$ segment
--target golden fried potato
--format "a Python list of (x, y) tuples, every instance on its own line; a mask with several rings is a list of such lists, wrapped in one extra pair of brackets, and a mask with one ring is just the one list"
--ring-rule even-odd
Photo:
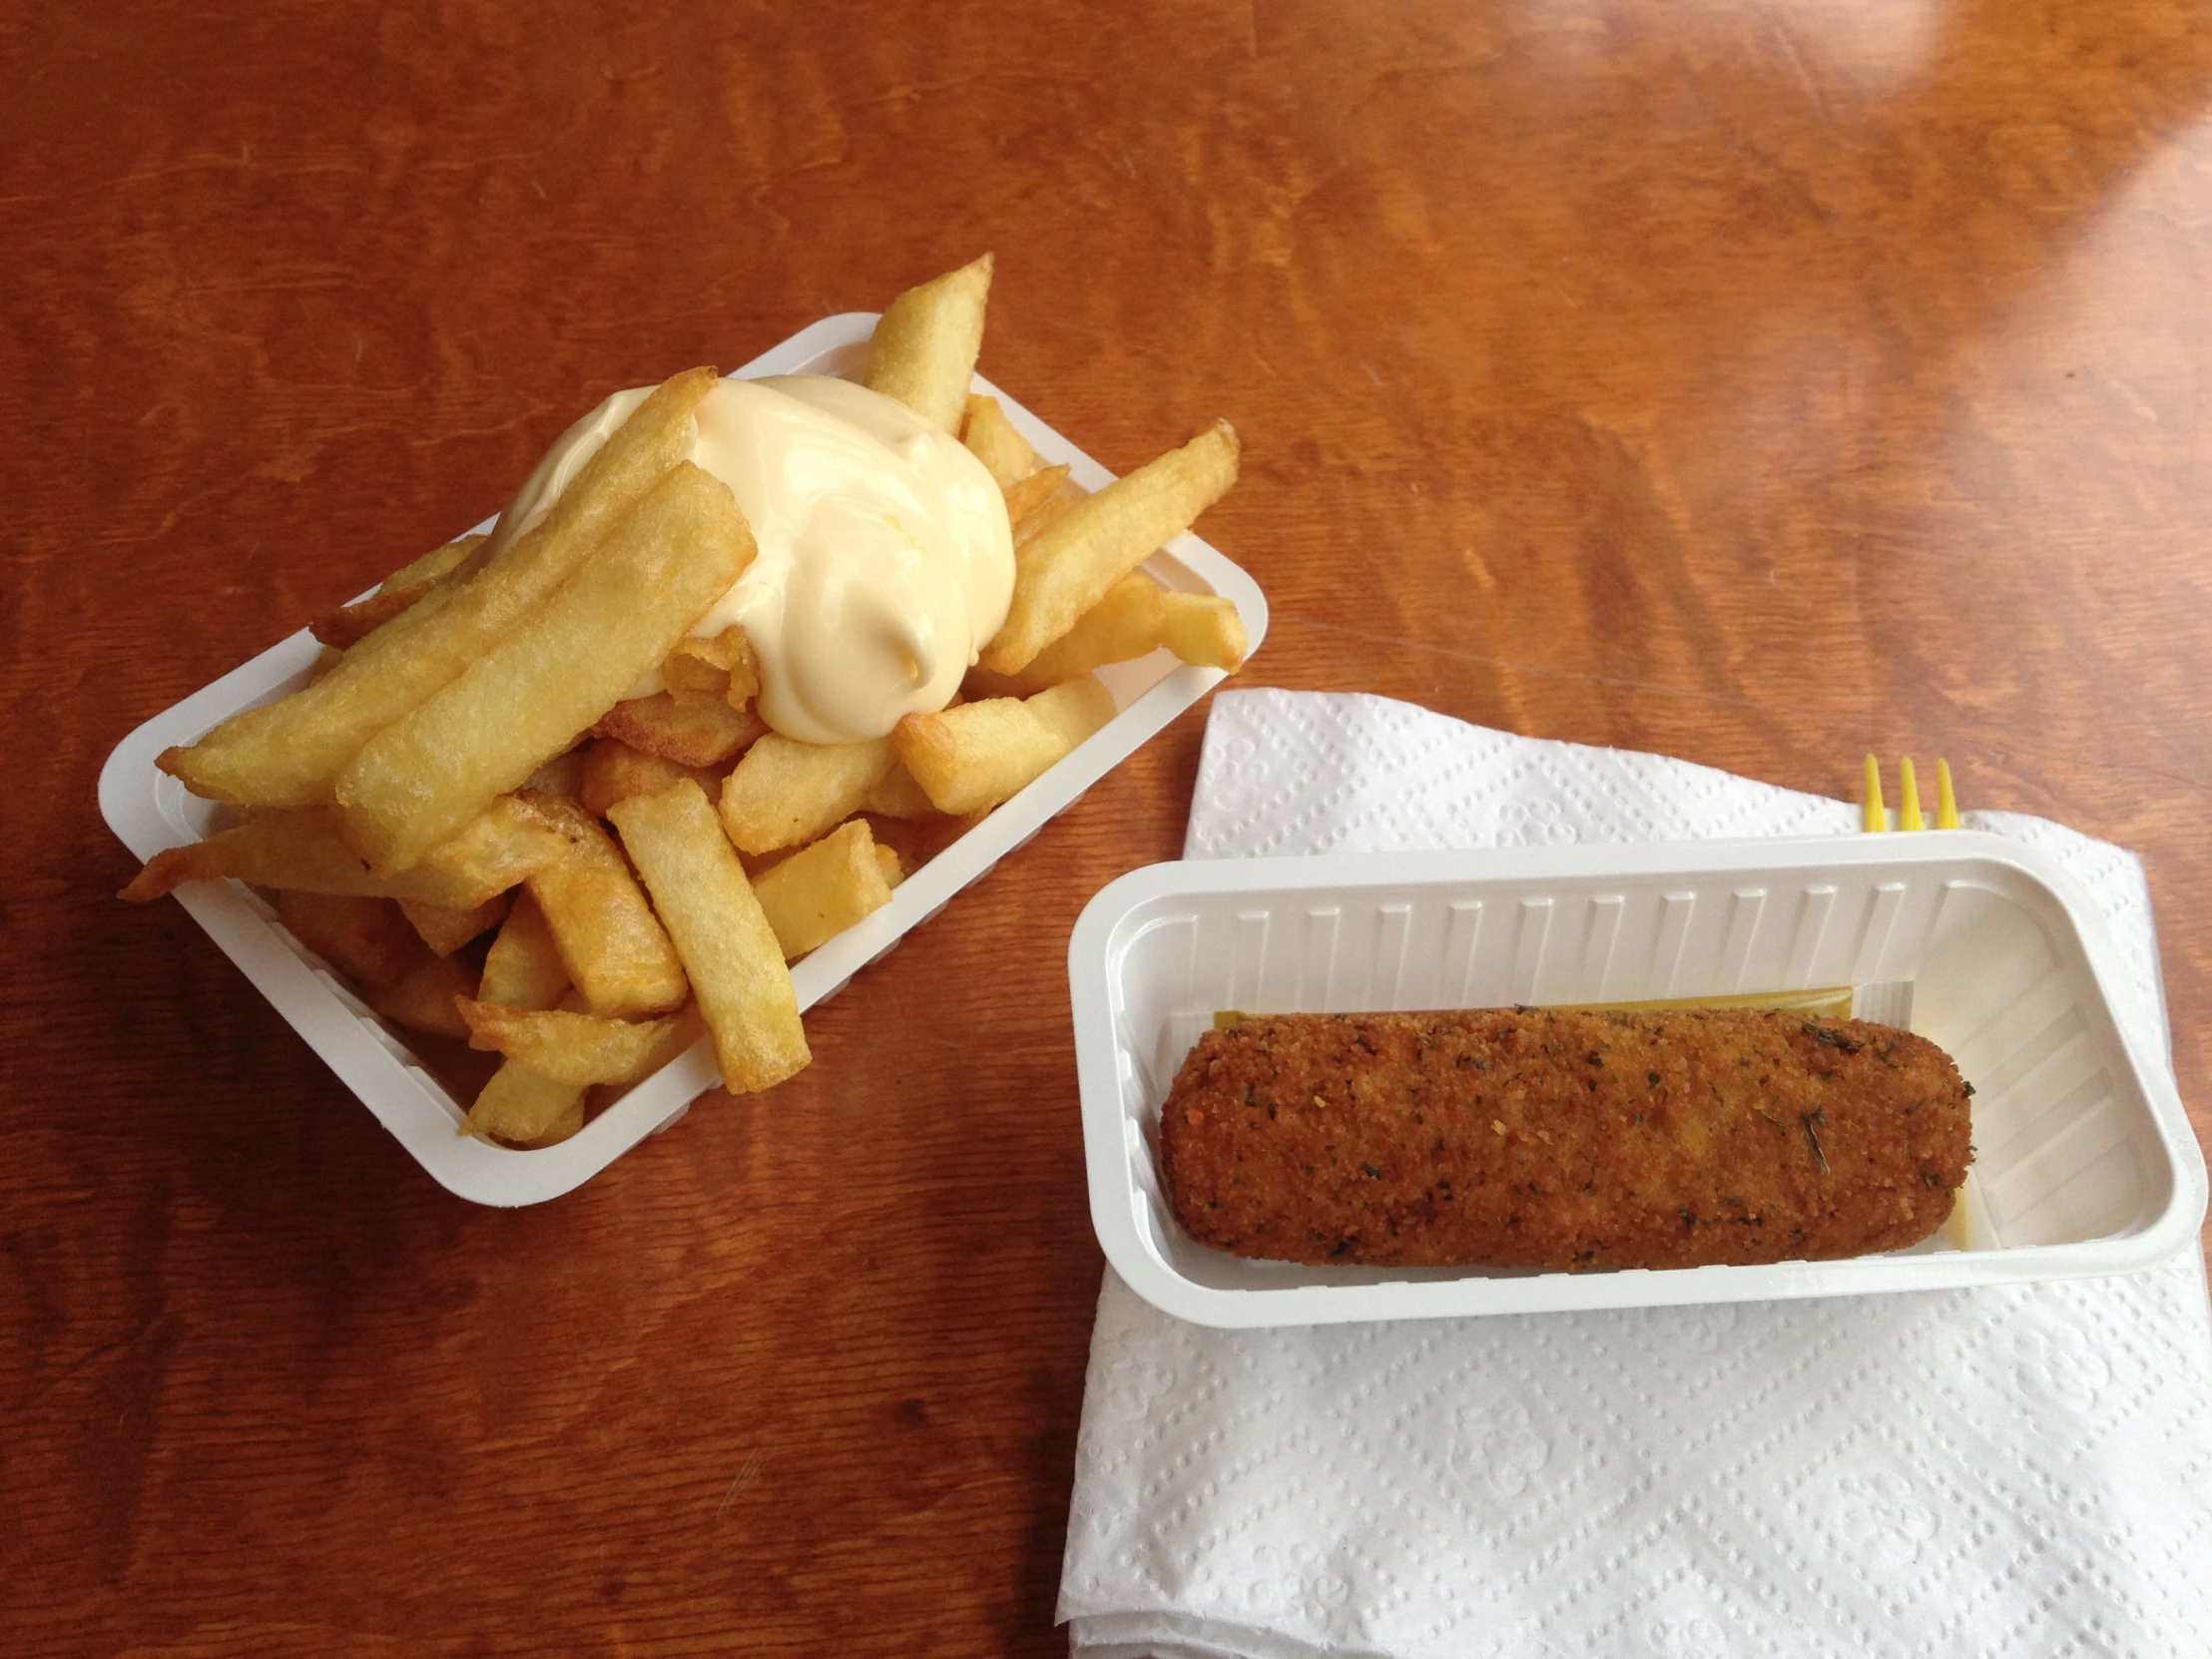
[(758, 663), (749, 638), (742, 626), (732, 626), (711, 639), (688, 638), (674, 647), (661, 669), (667, 688), (677, 699), (711, 698), (727, 702), (734, 709), (747, 709), (760, 690)]
[(457, 998), (473, 997), (478, 989), (478, 975), (463, 958), (448, 955), (421, 964), (373, 1001), (377, 1013), (408, 1029), (465, 1039), (469, 1032), (457, 1005)]
[(449, 575), (488, 538), (482, 534), (470, 534), (431, 551), (386, 579), (369, 598), (323, 613), (308, 624), (312, 636), (325, 645), (344, 650), (406, 610)]
[(987, 253), (969, 265), (898, 295), (881, 316), (872, 334), (863, 384), (892, 397), (947, 433), (958, 433), (982, 337), (993, 259)]
[(1016, 526), (1043, 508), (1067, 484), (1070, 468), (1064, 463), (1026, 473), (1020, 480), (1002, 486), (1010, 524)]
[(798, 959), (888, 901), (891, 895), (867, 822), (855, 819), (754, 877), (754, 890), (787, 959)]
[(519, 895), (487, 953), (478, 988), (470, 993), (483, 1001), (521, 1010), (549, 1009), (558, 1005), (572, 984), (548, 920), (535, 898), (526, 890)]
[(1168, 592), (1139, 570), (1123, 578), (1065, 634), (1041, 651), (1024, 670), (1012, 675), (996, 675), (979, 668), (971, 671), (962, 688), (973, 697), (1026, 696), (1111, 663), (1129, 661), (1165, 646), (1183, 662), (1233, 671), (1243, 663), (1248, 635), (1233, 601), (1213, 596)]
[(758, 854), (808, 842), (856, 813), (894, 765), (895, 758), (887, 738), (841, 745), (812, 745), (771, 733), (752, 746), (724, 784), (720, 798), (721, 820), (730, 839), (744, 852)]
[(891, 741), (903, 763), (940, 812), (961, 815), (984, 812), (1016, 794), (1111, 720), (1116, 710), (1111, 693), (1092, 675), (1084, 675), (1025, 700), (997, 699), (962, 705), (938, 713), (906, 715), (894, 730)]
[(723, 702), (679, 698), (667, 692), (617, 703), (592, 729), (594, 737), (619, 741), (636, 750), (686, 767), (719, 768), (748, 749), (769, 730), (752, 708), (739, 709)]
[(372, 740), (342, 769), (333, 788), (351, 840), (376, 869), (404, 869), (498, 795), (521, 786), (541, 764), (569, 750), (646, 673), (659, 665), (702, 613), (726, 593), (755, 555), (753, 537), (727, 485), (689, 462), (681, 462), (597, 548), (568, 581), (468, 670)]
[(158, 852), (119, 896), (143, 902), (165, 895), (186, 881), (230, 877), (268, 888), (411, 899), (461, 909), (473, 908), (525, 879), (532, 871), (564, 855), (566, 843), (510, 797), (495, 803), (411, 869), (387, 876), (373, 873), (342, 838), (334, 814), (322, 809), (273, 810), (200, 841)]
[(1105, 592), (1169, 539), (1184, 530), (1236, 480), (1239, 442), (1226, 420), (1209, 431), (1074, 504), (1017, 554), (1016, 582), (1007, 622), (981, 653), (981, 666), (997, 674), (1016, 674), (1075, 623)]
[(904, 765), (894, 759), (893, 763), (861, 799), (857, 811), (893, 819), (912, 820), (933, 816), (936, 810)]
[(660, 795), (631, 798), (613, 807), (612, 820), (677, 944), (711, 1035), (726, 1086), (736, 1092), (760, 1092), (798, 1072), (811, 1060), (792, 981), (780, 945), (710, 803), (696, 784), (684, 780)]
[(540, 523), (485, 563), (489, 543), (472, 551), (450, 577), (410, 608), (349, 649), (328, 674), (282, 700), (235, 715), (195, 745), (166, 751), (158, 763), (198, 796), (240, 806), (308, 806), (327, 799), (336, 776), (374, 736), (406, 715), (500, 644), (595, 551), (601, 542), (681, 460), (690, 441), (692, 412), (717, 377), (712, 368), (698, 368), (666, 381), (612, 434)]
[(278, 920), (291, 935), (369, 997), (387, 991), (424, 964), (436, 960), (391, 899), (343, 894), (278, 892), (275, 901)]
[(580, 800), (583, 769), (583, 746), (579, 746), (549, 760), (536, 769), (521, 788), (526, 791), (573, 800)]
[(1034, 449), (1013, 425), (995, 398), (974, 393), (966, 398), (966, 418), (961, 441), (980, 459), (1002, 490), (1026, 478), (1038, 468)]
[(699, 1036), (698, 1023), (679, 1014), (638, 1023), (564, 1010), (525, 1011), (462, 997), (455, 1007), (473, 1047), (504, 1054), (540, 1077), (575, 1086), (633, 1084), (678, 1056)]
[(1243, 664), (1249, 649), (1247, 630), (1233, 600), (1218, 596), (1168, 592), (1161, 595), (1162, 615), (1161, 642), (1184, 664), (1234, 671)]
[(484, 1086), (461, 1129), (461, 1133), (525, 1146), (552, 1144), (581, 1128), (584, 1090), (581, 1086), (561, 1083), (536, 1073), (509, 1058)]
[(625, 1018), (661, 1014), (679, 1007), (688, 993), (686, 974), (675, 948), (617, 846), (597, 821), (572, 804), (552, 798), (532, 798), (541, 815), (569, 841), (568, 856), (530, 876), (528, 886), (552, 933), (563, 967), (593, 1013)]
[(1133, 572), (1116, 582), (1071, 628), (1016, 674), (998, 675), (981, 668), (971, 670), (962, 689), (976, 698), (1026, 697), (1107, 664), (1144, 656), (1162, 644), (1164, 609), (1160, 586), (1143, 572)]
[(502, 892), (473, 907), (460, 907), (407, 899), (399, 900), (400, 909), (422, 939), (438, 957), (447, 957), (500, 923), (511, 907), (512, 893)]
[(584, 756), (579, 801), (586, 811), (603, 819), (613, 803), (637, 795), (659, 793), (688, 776), (712, 797), (719, 793), (725, 772), (706, 768), (688, 767), (656, 755), (644, 753), (615, 738), (596, 739)]

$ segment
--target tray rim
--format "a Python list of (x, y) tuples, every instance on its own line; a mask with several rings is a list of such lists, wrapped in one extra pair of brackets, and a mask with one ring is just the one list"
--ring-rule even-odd
[[(2158, 1037), (2128, 999), (2114, 1000), (2121, 960), (2100, 907), (2064, 868), (2038, 848), (1983, 830), (1870, 835), (1818, 835), (1172, 860), (1133, 870), (1100, 890), (1081, 913), (1070, 939), (1069, 964), (1090, 1206), (1094, 1230), (1111, 1266), (1135, 1292), (1168, 1314), (1205, 1326), (1241, 1328), (1680, 1305), (1956, 1288), (2136, 1272), (2159, 1265), (2195, 1243), (2206, 1212), (2206, 1167)], [(2084, 1243), (1783, 1264), (1400, 1282), (1384, 1285), (1316, 1285), (1238, 1290), (1199, 1285), (1178, 1273), (1142, 1240), (1136, 1218), (1146, 1198), (1129, 1178), (1109, 970), (1112, 951), (1141, 908), (1167, 896), (1273, 892), (1319, 893), (1433, 884), (1473, 887), (1532, 881), (1949, 863), (1963, 860), (2001, 867), (2047, 892), (2083, 953), (2166, 1162), (2167, 1203), (2148, 1227)]]

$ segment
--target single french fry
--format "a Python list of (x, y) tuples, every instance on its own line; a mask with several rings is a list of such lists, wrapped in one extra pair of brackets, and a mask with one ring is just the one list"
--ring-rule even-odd
[(728, 671), (684, 654), (680, 648), (663, 663), (662, 674), (666, 693), (680, 702), (704, 699), (727, 703), (729, 684)]
[(753, 537), (727, 485), (689, 462), (681, 462), (550, 598), (470, 668), (372, 740), (341, 770), (334, 787), (349, 837), (376, 869), (405, 869), (497, 795), (520, 787), (541, 764), (571, 748), (647, 672), (659, 665), (702, 613), (725, 594), (755, 555)]
[(684, 699), (665, 692), (617, 703), (592, 729), (596, 738), (618, 740), (633, 749), (687, 767), (718, 768), (745, 751), (769, 730), (753, 708), (736, 708), (726, 702)]
[(321, 643), (343, 650), (406, 610), (448, 576), (488, 538), (482, 534), (470, 534), (429, 552), (386, 579), (371, 597), (323, 613), (308, 624), (311, 634)]
[(306, 806), (328, 799), (336, 775), (376, 735), (406, 715), (500, 644), (581, 565), (680, 460), (690, 443), (693, 410), (718, 377), (704, 366), (667, 380), (615, 431), (538, 525), (479, 568), (485, 544), (420, 601), (348, 649), (331, 672), (286, 699), (234, 716), (195, 745), (166, 752), (157, 763), (197, 795), (242, 806)]
[(1065, 464), (1059, 464), (1030, 472), (1013, 483), (1001, 484), (1010, 524), (1016, 526), (1040, 510), (1054, 498), (1067, 481), (1071, 469)]
[(810, 841), (854, 814), (895, 763), (887, 738), (840, 745), (811, 745), (772, 733), (753, 744), (725, 783), (720, 796), (721, 820), (730, 839), (744, 852), (758, 854)]
[(324, 893), (401, 898), (465, 909), (479, 905), (566, 853), (566, 843), (511, 800), (501, 800), (411, 869), (387, 877), (371, 871), (343, 839), (333, 814), (323, 809), (272, 810), (206, 839), (158, 852), (119, 895), (134, 902), (162, 897), (187, 881), (231, 877), (262, 887)]
[(1232, 671), (1242, 666), (1249, 649), (1247, 632), (1234, 602), (1224, 597), (1171, 592), (1162, 595), (1162, 642), (1183, 663)]
[(390, 898), (288, 891), (276, 893), (276, 916), (287, 931), (369, 997), (387, 991), (420, 966), (435, 959)]
[(1085, 493), (1075, 490), (1071, 485), (1064, 488), (1036, 506), (1014, 522), (1012, 539), (1017, 562), (1025, 549), (1085, 497)]
[(1065, 633), (1016, 674), (999, 676), (981, 668), (971, 670), (962, 688), (976, 698), (1025, 697), (1105, 665), (1144, 656), (1161, 645), (1166, 616), (1162, 590), (1150, 577), (1136, 570), (1120, 580)]
[(811, 1059), (784, 954), (711, 804), (695, 783), (685, 781), (658, 795), (634, 797), (613, 807), (612, 820), (677, 944), (713, 1040), (725, 1085), (735, 1092), (759, 1092), (787, 1079)]
[[(435, 879), (463, 896), (438, 900), (464, 909), (520, 884), (531, 874), (566, 854), (566, 841), (547, 822), (537, 803), (550, 797), (533, 793), (499, 798), (449, 839), (434, 847), (414, 868), (394, 879), (402, 889)], [(399, 890), (394, 896), (434, 898), (433, 893)]]
[(601, 738), (594, 741), (584, 756), (579, 801), (586, 811), (603, 819), (613, 803), (637, 795), (658, 793), (688, 776), (712, 796), (719, 793), (724, 774), (708, 768), (689, 767), (638, 750), (617, 739)]
[(888, 818), (911, 820), (932, 816), (936, 810), (905, 767), (894, 759), (893, 763), (861, 799), (857, 810)]
[(424, 942), (440, 958), (446, 957), (499, 924), (511, 908), (512, 894), (502, 892), (473, 907), (460, 907), (407, 899), (399, 900), (400, 910)]
[(678, 643), (661, 667), (668, 690), (679, 700), (702, 697), (723, 700), (739, 710), (747, 706), (759, 691), (758, 665), (749, 639), (742, 626), (732, 626), (711, 639), (688, 638)]
[(530, 1140), (514, 1143), (522, 1150), (537, 1150), (557, 1145), (580, 1132), (585, 1120), (585, 1095), (579, 1092), (560, 1112), (542, 1134)]
[(962, 435), (963, 444), (980, 459), (1002, 490), (1029, 476), (1038, 467), (1034, 448), (1013, 425), (996, 398), (973, 393), (966, 398), (966, 417)]
[(1113, 697), (1095, 676), (1085, 675), (1025, 700), (997, 699), (961, 705), (938, 713), (907, 715), (895, 727), (891, 740), (901, 760), (940, 812), (963, 815), (986, 811), (1019, 792), (1115, 716)]
[(463, 957), (449, 956), (436, 957), (413, 970), (373, 1001), (377, 1012), (407, 1029), (466, 1039), (468, 1032), (455, 999), (474, 996), (478, 988), (478, 976)]
[(1233, 428), (1221, 420), (1208, 431), (1076, 503), (1017, 554), (1015, 587), (1007, 622), (981, 653), (981, 666), (996, 673), (1015, 674), (1064, 633), (1118, 581), (1173, 536), (1184, 530), (1236, 480), (1240, 447)]
[(574, 1121), (568, 1133), (581, 1126), (583, 1088), (547, 1078), (508, 1058), (484, 1086), (461, 1129), (461, 1133), (520, 1145), (551, 1144), (562, 1124)]
[(549, 922), (535, 898), (526, 889), (517, 899), (487, 953), (478, 988), (470, 993), (483, 1001), (522, 1010), (553, 1009), (572, 985)]
[(547, 761), (534, 771), (522, 787), (524, 791), (555, 796), (574, 801), (580, 799), (583, 770), (583, 745), (572, 749)]
[(889, 901), (890, 895), (868, 824), (856, 818), (754, 879), (754, 890), (787, 959), (798, 959)]
[(995, 675), (981, 668), (970, 670), (962, 689), (973, 698), (1027, 696), (1105, 665), (1135, 659), (1163, 646), (1184, 663), (1233, 671), (1244, 663), (1248, 637), (1234, 602), (1222, 597), (1164, 591), (1140, 570), (1122, 579), (1065, 634), (1041, 651), (1024, 670), (1012, 675)]
[(881, 315), (872, 334), (863, 384), (892, 397), (947, 433), (958, 433), (981, 342), (993, 258), (987, 253), (971, 264), (899, 294)]
[(619, 849), (597, 821), (575, 806), (552, 798), (535, 798), (539, 812), (569, 840), (569, 855), (530, 876), (528, 886), (551, 931), (564, 968), (592, 1012), (624, 1018), (661, 1014), (680, 1006), (688, 993), (687, 976), (674, 946)]
[(680, 1015), (636, 1023), (564, 1010), (525, 1011), (463, 997), (455, 1007), (473, 1047), (502, 1053), (545, 1079), (576, 1086), (632, 1084), (681, 1054), (698, 1035), (698, 1027)]

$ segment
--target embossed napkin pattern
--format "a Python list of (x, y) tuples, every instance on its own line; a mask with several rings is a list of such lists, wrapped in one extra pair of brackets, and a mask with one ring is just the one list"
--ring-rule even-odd
[[(1060, 1601), (1074, 1653), (1098, 1659), (1656, 1655), (2176, 1655), (2212, 1653), (2212, 1320), (2196, 1258), (2131, 1278), (1815, 1301), (1224, 1333), (1154, 1311), (1107, 1271), (1094, 1334)], [(1521, 739), (1379, 698), (1254, 691), (1216, 699), (1186, 839), (1188, 857), (1850, 831), (1857, 809), (1666, 758)], [(2148, 896), (2139, 859), (2042, 820), (1980, 812), (1968, 824), (2036, 843), (2084, 883), (2107, 913), (2128, 964), (2133, 1015), (2164, 1049), (2164, 1015)]]

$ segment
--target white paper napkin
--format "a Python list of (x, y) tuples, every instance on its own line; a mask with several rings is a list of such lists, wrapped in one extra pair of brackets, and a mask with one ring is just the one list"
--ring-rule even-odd
[[(1085, 1659), (1341, 1655), (1427, 1659), (1538, 1655), (2187, 1655), (2212, 1653), (2212, 1316), (2195, 1253), (2171, 1267), (2133, 1277), (1961, 1292), (1250, 1332), (1212, 1331), (1158, 1313), (1107, 1271), (1090, 1361), (1059, 1609)], [(1851, 830), (1858, 810), (1661, 757), (1521, 739), (1379, 698), (1256, 691), (1221, 695), (1212, 712), (1185, 847), (1188, 857)], [(2163, 1041), (2164, 1015), (2146, 885), (2134, 855), (2041, 820), (1982, 812), (1971, 826), (2032, 840), (2085, 883), (2107, 912), (2130, 965), (2135, 1011)]]

